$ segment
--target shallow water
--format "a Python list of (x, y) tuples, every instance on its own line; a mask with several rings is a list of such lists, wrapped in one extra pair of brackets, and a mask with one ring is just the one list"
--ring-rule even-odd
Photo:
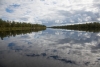
[(1, 37), (0, 42), (0, 67), (99, 67), (100, 65), (100, 33), (94, 33), (90, 32), (69, 30), (59, 29), (48, 29), (44, 31), (43, 31), (27, 33), (28, 34), (20, 34), (13, 36), (15, 35), (9, 36)]

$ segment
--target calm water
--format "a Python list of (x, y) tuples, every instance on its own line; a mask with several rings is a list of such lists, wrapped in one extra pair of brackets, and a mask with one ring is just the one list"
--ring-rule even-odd
[(48, 29), (44, 31), (43, 31), (27, 33), (25, 34), (21, 34), (15, 35), (15, 34), (10, 36), (8, 35), (4, 37), (1, 37), (0, 42), (0, 67), (100, 67), (100, 33), (85, 32), (79, 31), (74, 31), (58, 29)]

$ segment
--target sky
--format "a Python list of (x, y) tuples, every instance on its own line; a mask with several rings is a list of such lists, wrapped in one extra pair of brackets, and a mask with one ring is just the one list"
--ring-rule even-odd
[(87, 22), (100, 21), (100, 0), (0, 0), (0, 18), (2, 18), (4, 20), (8, 20), (22, 22), (34, 23), (43, 24), (47, 26), (58, 25), (72, 24), (81, 23)]

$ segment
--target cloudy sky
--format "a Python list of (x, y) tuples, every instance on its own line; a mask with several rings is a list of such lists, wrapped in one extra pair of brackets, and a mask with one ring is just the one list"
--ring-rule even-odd
[(69, 24), (80, 23), (94, 21), (100, 21), (100, 0), (0, 0), (0, 18), (2, 18), (4, 20), (11, 20), (23, 22), (23, 21), (33, 23), (37, 23), (44, 24), (48, 26), (55, 25)]

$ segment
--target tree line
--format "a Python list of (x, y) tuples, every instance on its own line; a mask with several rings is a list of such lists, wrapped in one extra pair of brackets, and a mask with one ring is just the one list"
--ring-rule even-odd
[(12, 22), (7, 20), (7, 21), (0, 19), (0, 28), (10, 27), (11, 29), (12, 27), (15, 28), (13, 27), (20, 28), (30, 27), (33, 28), (38, 28), (43, 27), (41, 28), (46, 28), (46, 26), (44, 25), (38, 24), (34, 24), (22, 22), (18, 22), (12, 21)]
[(96, 32), (100, 32), (100, 23), (98, 22), (92, 22), (94, 23), (90, 23), (78, 24), (71, 25), (59, 26), (53, 26), (49, 28), (52, 28), (63, 29), (76, 30), (83, 31)]
[(22, 22), (8, 21), (7, 19), (7, 21), (0, 19), (0, 38), (3, 40), (4, 37), (8, 37), (13, 36), (25, 34), (35, 32), (46, 30), (46, 26), (44, 25), (38, 24), (34, 24)]

